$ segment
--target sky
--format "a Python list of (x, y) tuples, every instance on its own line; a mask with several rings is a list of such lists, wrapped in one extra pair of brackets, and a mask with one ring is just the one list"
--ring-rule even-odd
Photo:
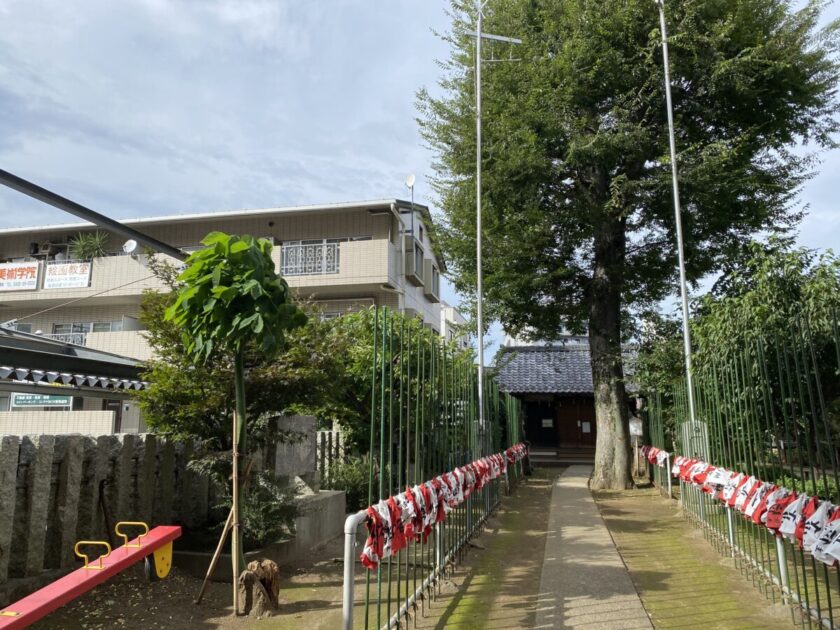
[[(434, 34), (447, 29), (446, 0), (111, 0), (0, 0), (0, 167), (115, 218), (319, 203), (409, 196), (404, 184), (407, 174), (416, 173), (415, 199), (433, 206), (428, 180), (433, 156), (420, 137), (416, 119), (416, 91), (423, 86), (435, 93), (440, 70), (435, 61), (447, 57), (447, 46)], [(818, 175), (803, 188), (802, 200), (810, 210), (800, 229), (800, 243), (817, 249), (835, 246), (840, 236), (840, 216), (835, 203), (840, 162), (840, 150), (824, 155)], [(0, 190), (0, 227), (39, 225), (68, 221), (68, 216), (4, 188)], [(488, 361), (501, 339), (501, 329), (491, 328)], [(444, 298), (457, 306), (458, 298), (444, 282)], [(840, 6), (829, 7), (826, 19), (840, 18)]]

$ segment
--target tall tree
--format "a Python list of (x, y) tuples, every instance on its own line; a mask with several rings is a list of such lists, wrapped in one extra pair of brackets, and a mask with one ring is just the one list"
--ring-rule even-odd
[[(510, 331), (550, 339), (565, 330), (589, 332), (598, 432), (593, 488), (622, 488), (630, 482), (625, 394), (620, 344), (629, 316), (661, 299), (675, 289), (677, 268), (658, 11), (654, 0), (489, 0), (485, 7), (485, 31), (523, 38), (521, 47), (495, 42), (483, 48), (503, 62), (483, 64), (483, 159), (486, 300), (489, 313)], [(742, 247), (756, 231), (790, 231), (802, 215), (795, 196), (812, 169), (814, 156), (797, 150), (798, 142), (809, 142), (818, 149), (833, 146), (832, 134), (837, 130), (837, 24), (819, 29), (822, 3), (812, 2), (796, 12), (786, 0), (666, 0), (688, 276), (694, 282)], [(443, 215), (441, 242), (456, 272), (456, 288), (469, 295), (475, 287), (475, 163), (473, 1), (452, 0), (451, 56), (442, 63), (441, 95), (419, 93), (420, 123), (424, 136), (437, 155), (435, 189)]]

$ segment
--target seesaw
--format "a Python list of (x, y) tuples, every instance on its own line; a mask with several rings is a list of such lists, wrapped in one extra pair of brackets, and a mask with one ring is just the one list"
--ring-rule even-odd
[[(126, 521), (117, 523), (115, 533), (125, 541), (123, 545), (113, 550), (108, 542), (100, 541), (79, 541), (74, 548), (75, 554), (84, 560), (84, 566), (5, 608), (0, 611), (0, 630), (8, 630), (25, 628), (55, 610), (144, 559), (147, 579), (154, 581), (165, 578), (170, 572), (172, 561), (173, 541), (181, 536), (181, 528), (177, 526), (158, 526), (150, 530), (146, 523)], [(102, 547), (106, 551), (92, 562), (87, 554), (82, 552), (81, 547)], [(124, 532), (127, 527), (142, 528), (146, 531), (131, 541)]]

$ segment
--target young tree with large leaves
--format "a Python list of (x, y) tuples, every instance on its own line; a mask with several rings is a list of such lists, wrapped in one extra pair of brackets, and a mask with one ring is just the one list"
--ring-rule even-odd
[[(658, 10), (654, 0), (489, 0), (485, 7), (485, 31), (522, 38), (523, 44), (508, 52), (504, 43), (487, 44), (498, 59), (519, 59), (483, 65), (483, 198), (485, 234), (484, 270), (487, 308), (511, 332), (552, 339), (565, 330), (589, 333), (598, 432), (593, 488), (622, 488), (630, 483), (627, 417), (620, 343), (633, 313), (656, 302), (675, 290), (677, 267)], [(693, 282), (717, 267), (759, 231), (790, 231), (802, 214), (795, 197), (815, 162), (797, 147), (801, 141), (821, 149), (833, 146), (832, 134), (837, 130), (837, 25), (818, 29), (822, 3), (812, 2), (797, 12), (784, 0), (666, 0), (688, 279)], [(442, 94), (419, 93), (421, 131), (437, 155), (435, 188), (444, 216), (440, 239), (455, 273), (456, 288), (469, 295), (475, 287), (475, 132), (473, 2), (453, 1), (450, 58), (443, 62)]]
[(232, 356), (235, 409), (233, 425), (234, 440), (233, 459), (234, 477), (232, 517), (233, 539), (232, 552), (234, 575), (234, 610), (238, 615), (236, 582), (240, 568), (244, 568), (244, 558), (241, 505), (238, 500), (244, 485), (244, 475), (239, 475), (240, 453), (247, 458), (247, 412), (245, 385), (245, 362), (249, 348), (267, 357), (276, 354), (286, 333), (305, 324), (306, 316), (292, 300), (287, 283), (277, 274), (271, 254), (272, 244), (266, 239), (212, 232), (202, 240), (203, 248), (191, 254), (186, 261), (187, 268), (177, 277), (180, 284), (176, 299), (165, 311), (165, 319), (174, 323), (180, 331), (185, 351), (197, 365), (202, 365), (222, 352)]

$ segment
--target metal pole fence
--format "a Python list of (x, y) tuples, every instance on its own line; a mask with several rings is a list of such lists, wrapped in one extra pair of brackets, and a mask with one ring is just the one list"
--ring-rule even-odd
[[(838, 528), (827, 527), (832, 518), (840, 519), (840, 464), (840, 327), (836, 310), (817, 316), (802, 309), (793, 313), (784, 326), (772, 332), (745, 329), (737, 343), (723, 343), (713, 349), (698, 348), (695, 365), (696, 423), (689, 422), (684, 382), (676, 384), (673, 391), (652, 394), (648, 411), (653, 445), (681, 455), (696, 456), (713, 465), (766, 483), (768, 488), (784, 488), (798, 496), (816, 497), (820, 506), (829, 501), (826, 522), (814, 524), (815, 536), (835, 536), (821, 544), (840, 543)], [(680, 496), (683, 513), (723, 555), (731, 556), (740, 572), (773, 601), (780, 600), (790, 606), (794, 623), (802, 627), (836, 627), (840, 622), (840, 570), (837, 560), (825, 554), (815, 558), (815, 543), (783, 537), (759, 518), (757, 522), (699, 489), (698, 485), (680, 482)], [(809, 528), (811, 513), (796, 517)], [(655, 483), (661, 487), (662, 479), (655, 470)]]
[[(428, 502), (438, 483), (438, 493), (454, 493), (456, 470), (469, 476), (469, 465), (493, 455), (503, 454), (522, 441), (522, 415), (519, 401), (499, 391), (493, 379), (484, 377), (485, 425), (481, 424), (478, 406), (478, 371), (472, 351), (459, 350), (421, 326), (384, 307), (375, 309), (371, 319), (373, 346), (370, 370), (371, 399), (369, 441), (370, 461), (368, 503), (372, 508), (346, 517), (345, 528), (343, 628), (352, 628), (357, 613), (364, 628), (391, 628), (406, 624), (413, 615), (423, 616), (438, 594), (441, 580), (462, 557), (467, 544), (482, 528), (501, 500), (503, 489), (508, 491), (523, 478), (518, 460), (498, 468), (498, 474), (461, 501), (450, 500), (443, 509), (446, 516), (403, 544), (400, 540), (410, 511), (418, 508), (425, 513), (431, 513)], [(356, 570), (360, 552), (369, 552), (360, 527), (366, 523), (370, 531), (377, 521), (400, 518), (400, 525), (375, 530), (385, 538), (382, 557), (363, 569), (365, 574), (361, 600), (357, 597)], [(406, 508), (405, 502), (415, 501), (414, 507)]]

